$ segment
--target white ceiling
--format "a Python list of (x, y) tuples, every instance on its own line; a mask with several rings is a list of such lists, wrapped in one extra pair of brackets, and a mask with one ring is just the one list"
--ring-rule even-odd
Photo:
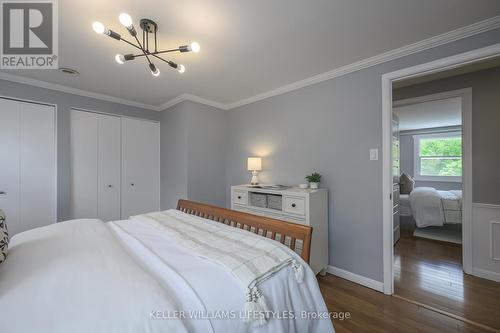
[[(82, 74), (77, 77), (67, 76), (57, 71), (41, 70), (12, 70), (8, 73), (137, 102), (158, 106), (182, 94), (191, 94), (225, 104), (234, 102), (406, 45), (500, 14), (500, 1), (496, 0), (313, 0), (230, 0), (185, 0), (181, 1), (161, 0), (83, 0), (77, 1), (59, 0), (60, 67), (73, 67)], [(186, 66), (187, 70), (182, 75), (160, 63), (161, 75), (157, 78), (152, 77), (142, 59), (119, 66), (114, 60), (114, 54), (132, 52), (131, 47), (104, 36), (94, 34), (90, 24), (96, 19), (125, 36), (128, 32), (119, 24), (118, 15), (127, 11), (134, 19), (135, 25), (144, 16), (159, 22), (159, 39), (161, 48), (175, 47), (196, 39), (201, 45), (201, 53), (175, 54), (170, 59)]]
[(399, 118), (399, 127), (400, 131), (451, 126), (457, 126), (462, 124), (461, 115), (461, 97), (453, 98), (431, 101), (427, 102), (396, 107), (393, 110)]

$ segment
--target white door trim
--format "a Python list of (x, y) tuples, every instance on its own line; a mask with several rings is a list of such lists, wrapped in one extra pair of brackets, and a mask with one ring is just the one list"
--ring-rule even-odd
[[(472, 63), (495, 57), (500, 55), (500, 43), (415, 66), (388, 73), (382, 75), (382, 150), (383, 172), (382, 178), (383, 212), (383, 271), (384, 293), (390, 295), (394, 293), (393, 246), (392, 219), (392, 209), (393, 205), (391, 195), (392, 189), (391, 147), (392, 141), (391, 129), (392, 115), (392, 82), (400, 81), (406, 79), (423, 76), (455, 68)], [(470, 153), (471, 147), (470, 143), (471, 137), (471, 112), (466, 112), (463, 116), (463, 132), (464, 141), (469, 141), (464, 144), (464, 172), (463, 176), (464, 188), (464, 229), (463, 233), (464, 269), (466, 273), (472, 273), (472, 259), (470, 254), (471, 234), (471, 209), (472, 205), (470, 188), (472, 177), (471, 168), (473, 160), (465, 158), (465, 151), (471, 157)], [(472, 101), (465, 88), (462, 94), (464, 109), (471, 109)]]

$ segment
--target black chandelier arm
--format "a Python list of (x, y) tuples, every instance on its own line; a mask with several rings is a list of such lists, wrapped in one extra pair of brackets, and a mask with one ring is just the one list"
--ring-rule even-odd
[[(140, 47), (141, 46), (136, 45), (133, 43), (123, 38), (121, 38), (121, 40), (130, 45), (131, 46), (132, 46), (142, 51), (144, 50)], [(140, 55), (143, 56), (143, 54)]]
[(146, 50), (144, 48), (141, 44), (138, 38), (136, 37), (138, 36), (134, 36), (142, 51), (144, 55), (149, 63), (149, 64), (153, 64), (152, 63), (147, 54), (146, 55)]
[(178, 66), (177, 64), (169, 60), (164, 59), (159, 56), (155, 54), (149, 54), (160, 60), (167, 63), (168, 64), (172, 67), (175, 68), (179, 67)]
[[(172, 49), (168, 50), (153, 52), (145, 52), (149, 55), (156, 56), (154, 55), (160, 54), (179, 51), (181, 50), (178, 48), (175, 49)], [(138, 57), (145, 56), (145, 54), (144, 53), (140, 54), (134, 55), (134, 57)]]
[(155, 49), (155, 53), (159, 52), (157, 50), (157, 31), (155, 31), (154, 34)]

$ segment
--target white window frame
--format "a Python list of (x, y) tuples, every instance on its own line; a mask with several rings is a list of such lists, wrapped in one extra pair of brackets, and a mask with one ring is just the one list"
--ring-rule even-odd
[[(454, 137), (458, 136), (462, 136), (462, 131), (454, 131), (450, 132), (426, 134), (413, 135), (414, 157), (414, 180), (425, 181), (453, 182), (462, 182), (462, 176), (424, 176), (420, 174), (420, 157), (419, 153), (420, 141), (421, 139), (438, 138)], [(463, 162), (463, 142), (462, 144), (462, 164)]]

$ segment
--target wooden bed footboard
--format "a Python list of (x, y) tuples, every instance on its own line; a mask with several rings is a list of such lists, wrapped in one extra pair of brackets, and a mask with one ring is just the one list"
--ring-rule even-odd
[(177, 209), (185, 213), (222, 223), (234, 227), (249, 231), (264, 237), (278, 241), (300, 254), (304, 261), (309, 262), (312, 227), (260, 216), (232, 210), (210, 205), (181, 199), (178, 202)]

